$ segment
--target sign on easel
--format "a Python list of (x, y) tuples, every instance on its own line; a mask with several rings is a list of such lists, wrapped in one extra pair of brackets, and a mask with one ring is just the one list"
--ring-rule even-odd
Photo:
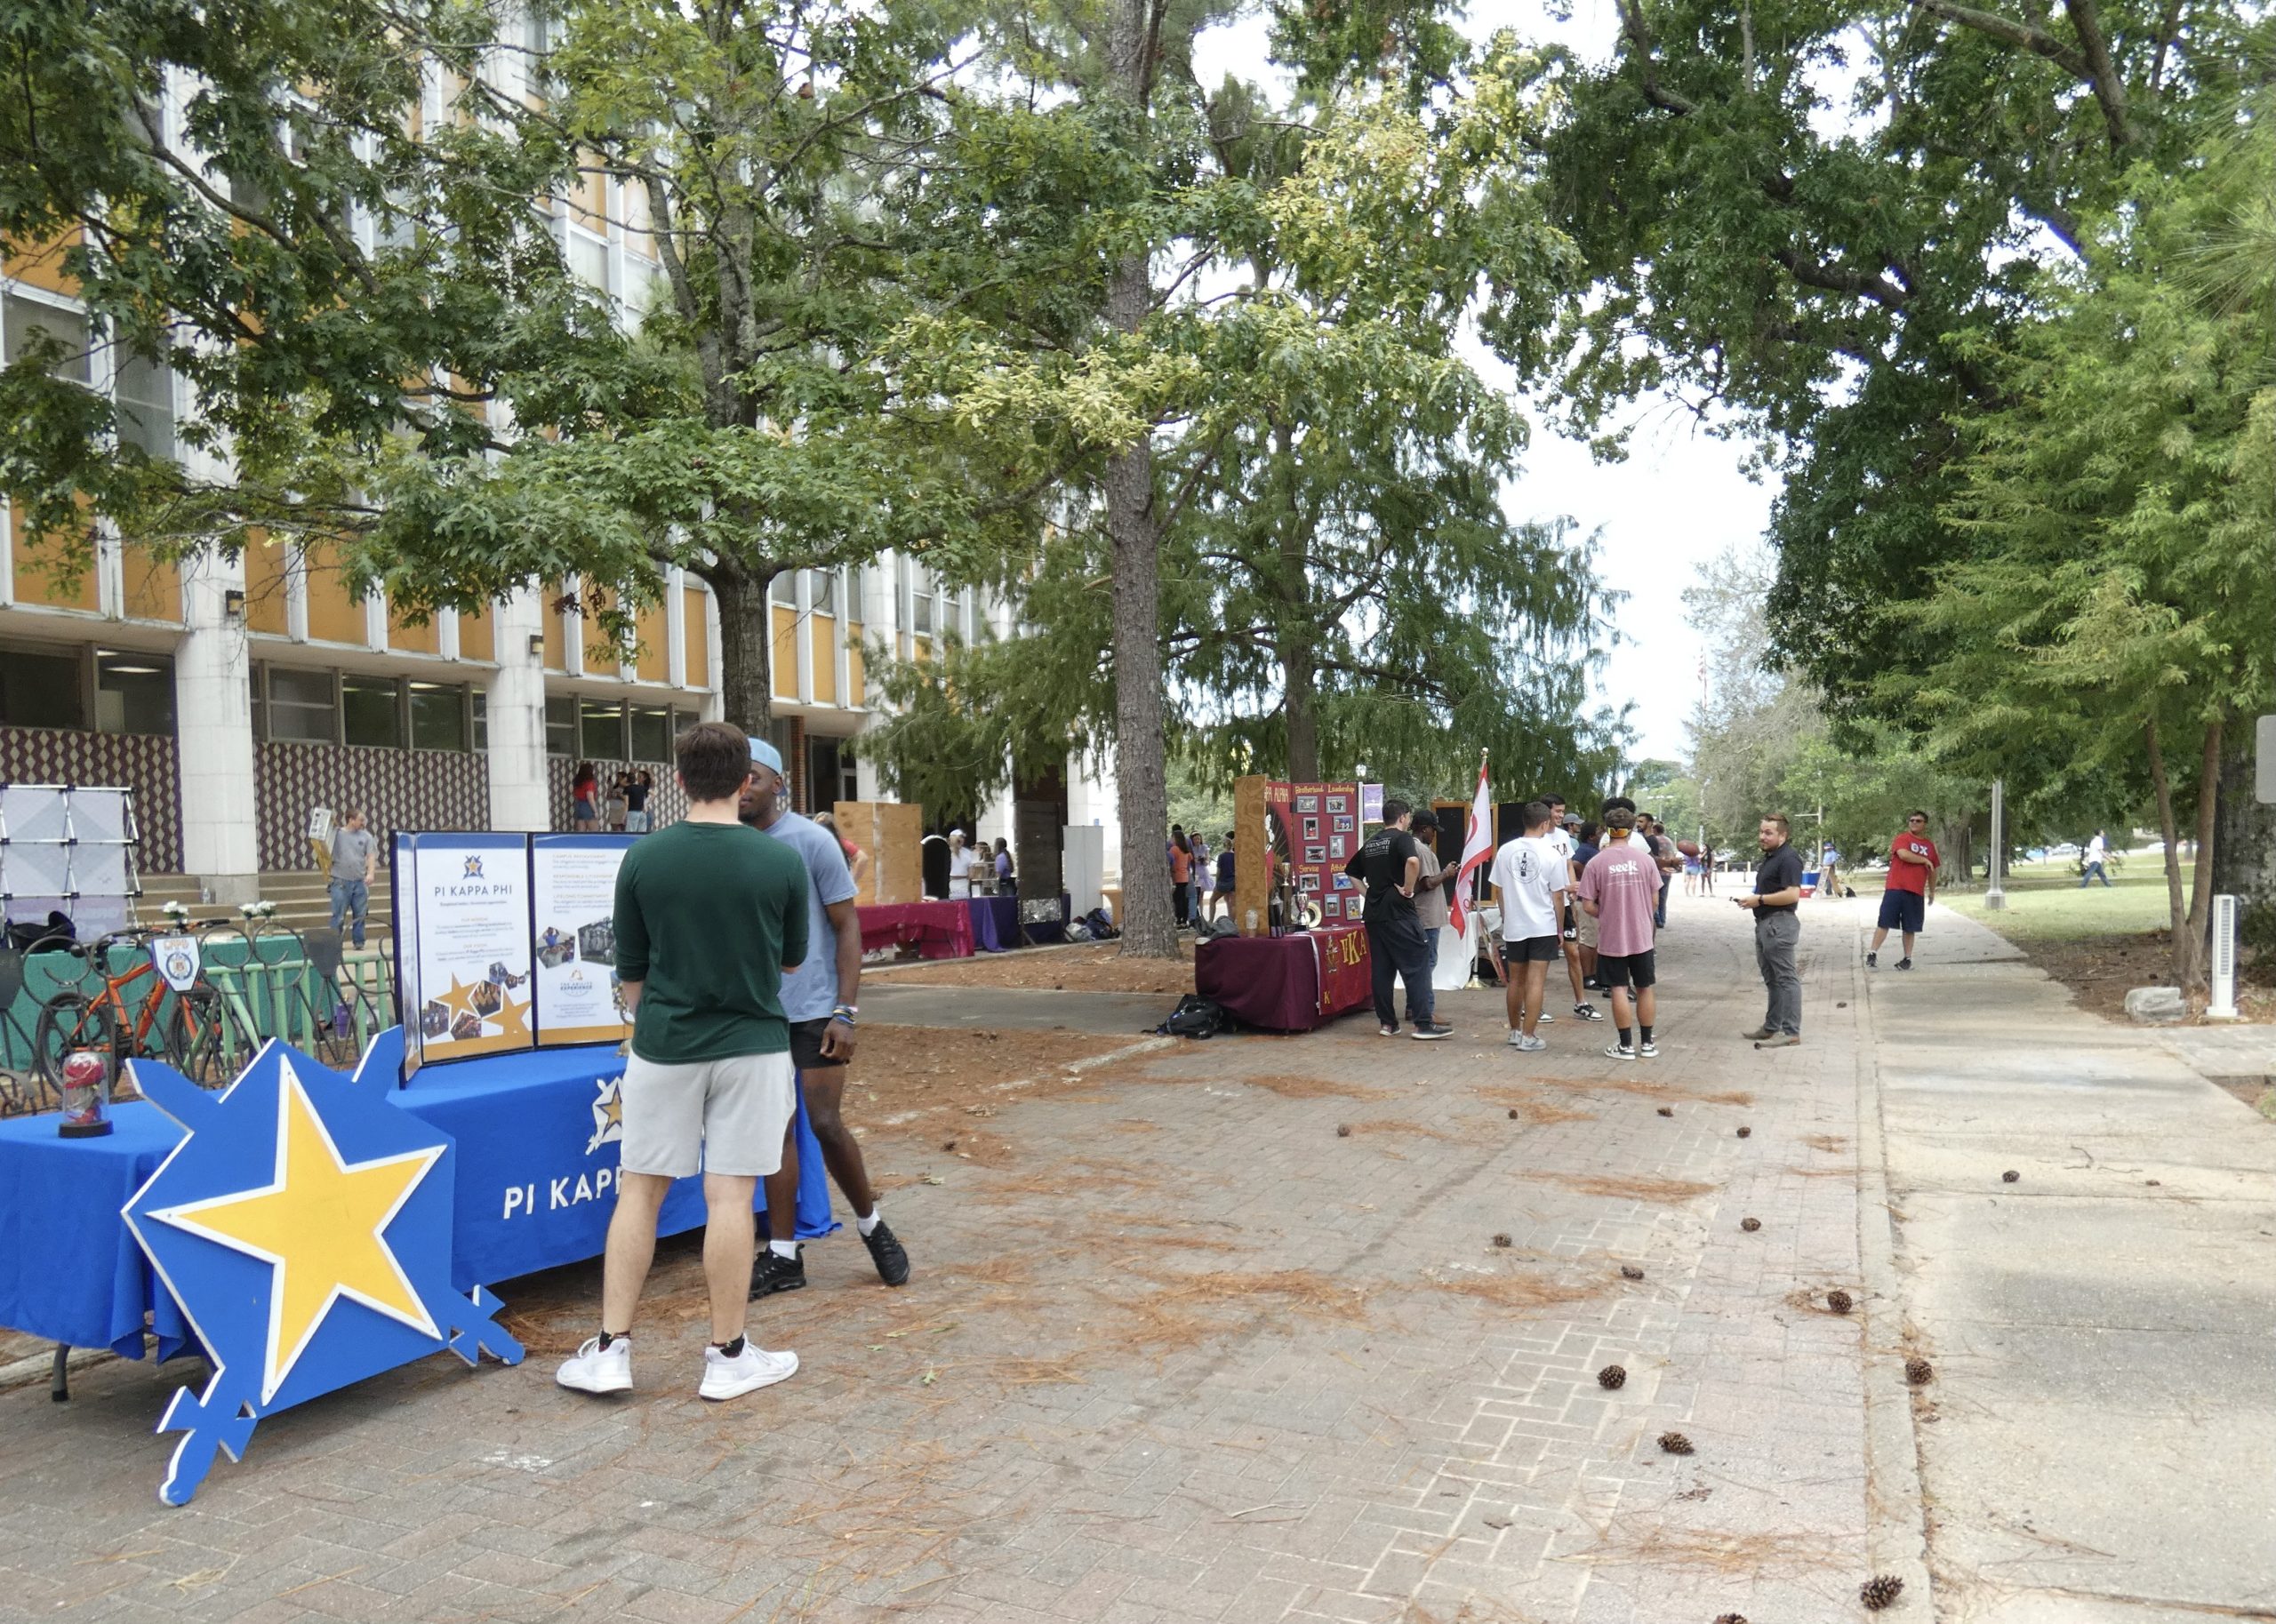
[(531, 844), (537, 1040), (541, 1047), (621, 1041), (629, 1031), (614, 963), (613, 908), (617, 872), (637, 836), (607, 835), (537, 836)]
[(446, 833), (397, 834), (393, 858), (400, 1006), (410, 1037), (408, 1068), (533, 1047), (529, 841), (525, 834)]

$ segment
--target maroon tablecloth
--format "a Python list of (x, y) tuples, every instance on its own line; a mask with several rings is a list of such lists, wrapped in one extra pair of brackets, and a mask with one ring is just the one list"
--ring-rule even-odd
[(857, 908), (864, 953), (902, 945), (918, 945), (921, 956), (928, 959), (968, 956), (975, 952), (972, 913), (968, 900), (864, 906)]
[(1270, 938), (1220, 937), (1198, 943), (1195, 957), (1196, 991), (1222, 1006), (1243, 1023), (1270, 1030), (1304, 1031), (1369, 1002), (1371, 997), (1367, 947), (1362, 928), (1354, 926)]

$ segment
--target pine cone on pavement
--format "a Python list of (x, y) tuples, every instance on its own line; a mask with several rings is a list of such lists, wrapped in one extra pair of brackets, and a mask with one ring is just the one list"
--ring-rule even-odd
[(1900, 1578), (1890, 1574), (1872, 1577), (1860, 1588), (1860, 1598), (1865, 1608), (1871, 1611), (1879, 1611), (1892, 1604), (1903, 1590), (1904, 1581)]
[(1673, 1108), (1666, 1106), (1658, 1107), (1656, 1114), (1663, 1117), (1671, 1117), (1674, 1114)]
[(1691, 1455), (1694, 1452), (1694, 1447), (1690, 1440), (1682, 1433), (1671, 1431), (1661, 1435), (1657, 1441), (1663, 1452), (1677, 1455)]
[(1627, 1374), (1623, 1367), (1615, 1363), (1601, 1368), (1597, 1373), (1597, 1380), (1600, 1387), (1608, 1390), (1617, 1390), (1624, 1385)]
[(1751, 1137), (1751, 1126), (1742, 1125), (1736, 1129), (1736, 1138), (1744, 1139)]
[(1624, 1278), (1631, 1280), (1642, 1280), (1645, 1276), (1645, 1272), (1640, 1267), (1624, 1264), (1621, 1266), (1620, 1272)]
[(2002, 1181), (2010, 1184), (2018, 1182), (2020, 1178), (2019, 1171), (2008, 1170), (2002, 1173)]
[(1717, 1617), (1713, 1624), (1748, 1624), (1744, 1616), (1736, 1612), (1727, 1612)]
[(1762, 1228), (1760, 1220), (1751, 1216), (1742, 1219), (1740, 1226), (1742, 1230), (1750, 1233), (1757, 1232)]
[(1924, 1358), (1913, 1357), (1907, 1360), (1905, 1365), (1905, 1373), (1908, 1382), (1915, 1386), (1925, 1385), (1934, 1378), (1933, 1365)]
[(1343, 1124), (1337, 1126), (1335, 1131), (1337, 1137), (1350, 1137), (1352, 1131), (1351, 1124)]
[(1508, 1233), (1495, 1233), (1492, 1238), (1492, 1245), (1496, 1248), (1510, 1248), (1512, 1244), (1512, 1238)]
[(1847, 1292), (1837, 1289), (1827, 1293), (1827, 1308), (1836, 1314), (1847, 1314), (1853, 1307), (1852, 1299)]

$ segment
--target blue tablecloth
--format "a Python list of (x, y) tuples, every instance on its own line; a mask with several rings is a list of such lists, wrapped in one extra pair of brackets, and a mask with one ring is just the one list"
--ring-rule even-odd
[[(619, 1149), (599, 1140), (603, 1084), (621, 1075), (622, 1062), (612, 1047), (583, 1047), (489, 1058), (424, 1068), (390, 1100), (452, 1135), (458, 1144), (453, 1281), (461, 1290), (599, 1255), (613, 1205)], [(0, 1122), (0, 1325), (57, 1341), (141, 1356), (146, 1312), (164, 1359), (189, 1337), (186, 1322), (156, 1282), (118, 1212), (181, 1136), (175, 1124), (152, 1106), (133, 1101), (115, 1108), (115, 1132), (99, 1140), (60, 1140), (52, 1115)], [(800, 1162), (797, 1234), (809, 1238), (833, 1232), (826, 1172), (801, 1103), (797, 1120)], [(700, 1178), (677, 1182), (663, 1205), (659, 1232), (673, 1235), (704, 1222)]]

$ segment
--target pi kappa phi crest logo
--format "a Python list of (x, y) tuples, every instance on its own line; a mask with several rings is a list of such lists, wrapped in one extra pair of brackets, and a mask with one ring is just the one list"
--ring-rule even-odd
[(451, 1286), (454, 1141), (389, 1100), (402, 1059), (403, 1033), (397, 1028), (375, 1038), (353, 1077), (340, 1076), (272, 1039), (225, 1092), (213, 1095), (164, 1065), (132, 1060), (127, 1068), (138, 1089), (188, 1132), (123, 1211), (136, 1240), (193, 1326), (213, 1367), (203, 1393), (177, 1390), (158, 1430), (185, 1432), (159, 1493), (168, 1504), (186, 1504), (211, 1467), (217, 1448), (239, 1460), (259, 1419), (447, 1348), (472, 1364), (483, 1350), (517, 1364), (523, 1350), (493, 1320), (499, 1303), (478, 1285), (469, 1298)]

